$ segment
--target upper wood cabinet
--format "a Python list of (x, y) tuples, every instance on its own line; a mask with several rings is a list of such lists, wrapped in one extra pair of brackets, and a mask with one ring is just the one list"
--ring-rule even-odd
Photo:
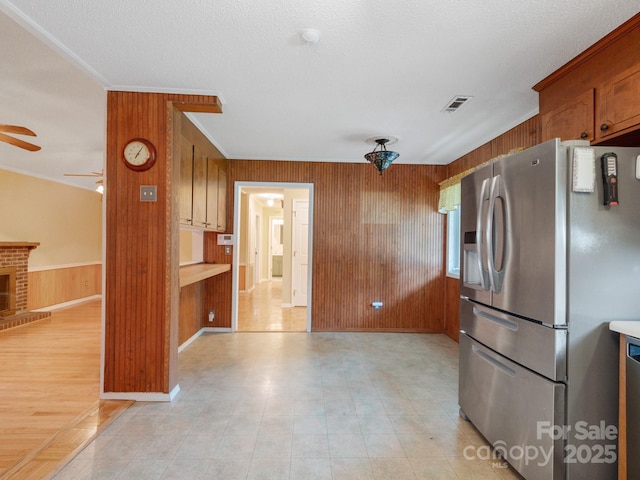
[(598, 90), (596, 125), (596, 137), (602, 139), (628, 130), (640, 125), (640, 65), (637, 65), (622, 72), (603, 84)]
[(193, 220), (192, 225), (196, 227), (207, 228), (207, 170), (208, 164), (207, 159), (198, 145), (194, 145), (193, 166)]
[(226, 225), (227, 203), (227, 175), (225, 171), (221, 169), (218, 169), (218, 195), (217, 193), (218, 202), (217, 223), (218, 231), (226, 232)]
[(541, 139), (544, 141), (554, 138), (559, 137), (563, 140), (578, 139), (593, 141), (595, 137), (594, 134), (594, 89), (590, 89), (577, 97), (572, 101), (567, 104), (562, 105), (541, 115)]
[(193, 166), (193, 145), (183, 136), (181, 136), (180, 151), (180, 171), (179, 196), (180, 224), (185, 225), (192, 225)]
[(226, 230), (226, 181), (227, 177), (226, 172), (217, 165), (215, 159), (208, 159), (207, 186), (207, 228), (222, 232)]
[(585, 139), (595, 144), (640, 145), (640, 47), (640, 14), (638, 14), (533, 87), (539, 94), (539, 111), (542, 141), (559, 136), (562, 140)]
[(198, 229), (222, 232), (226, 231), (226, 202), (227, 178), (225, 170), (226, 166), (226, 160), (222, 155), (186, 117), (182, 117), (180, 141), (180, 185), (179, 194), (180, 224)]

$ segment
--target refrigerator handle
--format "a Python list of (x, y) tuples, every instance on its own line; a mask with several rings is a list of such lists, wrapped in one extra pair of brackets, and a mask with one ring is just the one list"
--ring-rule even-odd
[(478, 252), (477, 258), (478, 266), (478, 271), (480, 274), (480, 285), (483, 290), (489, 290), (489, 285), (485, 274), (484, 265), (484, 233), (483, 228), (486, 220), (483, 217), (484, 203), (488, 198), (488, 188), (490, 179), (485, 179), (482, 183), (478, 205), (478, 209), (476, 217), (477, 221), (476, 226), (476, 244)]
[(487, 231), (486, 235), (487, 239), (487, 264), (489, 272), (490, 287), (492, 291), (497, 293), (500, 291), (497, 280), (497, 273), (495, 266), (495, 262), (494, 253), (495, 249), (494, 228), (495, 211), (496, 205), (496, 200), (500, 193), (500, 188), (502, 181), (501, 175), (496, 175), (491, 180), (491, 186), (489, 194), (489, 204), (486, 223), (486, 227)]

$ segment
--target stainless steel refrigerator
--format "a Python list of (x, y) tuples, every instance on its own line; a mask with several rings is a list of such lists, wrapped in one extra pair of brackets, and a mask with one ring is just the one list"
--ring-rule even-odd
[(590, 147), (584, 141), (565, 145), (556, 139), (494, 161), (462, 179), (461, 232), (461, 292), (459, 362), (459, 403), (463, 417), (469, 419), (494, 447), (527, 480), (615, 479), (617, 474), (618, 337), (607, 328), (611, 320), (640, 320), (640, 180), (636, 179), (640, 148)]

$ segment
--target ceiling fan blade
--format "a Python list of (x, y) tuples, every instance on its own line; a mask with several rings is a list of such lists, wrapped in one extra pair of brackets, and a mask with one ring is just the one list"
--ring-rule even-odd
[(90, 173), (66, 173), (62, 175), (67, 176), (78, 176), (97, 177), (102, 177), (104, 173), (100, 172), (92, 172)]
[(13, 125), (4, 125), (0, 124), (0, 131), (9, 133), (14, 134), (26, 135), (31, 136), (37, 136), (33, 131), (25, 127)]
[(37, 151), (41, 149), (41, 147), (7, 135), (0, 133), (0, 141), (2, 141), (26, 150), (31, 151)]

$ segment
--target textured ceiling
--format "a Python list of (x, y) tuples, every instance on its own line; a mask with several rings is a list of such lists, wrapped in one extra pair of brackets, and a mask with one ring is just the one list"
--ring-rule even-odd
[[(0, 63), (0, 123), (22, 125), (36, 130), (41, 152), (31, 153), (0, 143), (0, 166), (38, 174), (61, 181), (71, 181), (61, 173), (100, 171), (104, 157), (106, 89), (219, 95), (224, 103), (222, 115), (190, 115), (226, 158), (364, 162), (363, 155), (373, 147), (364, 140), (375, 135), (391, 135), (400, 139), (392, 148), (401, 154), (396, 163), (446, 164), (537, 113), (537, 95), (531, 87), (639, 11), (637, 0), (537, 0), (430, 0), (416, 1), (370, 0), (336, 1), (284, 0), (277, 2), (180, 0), (109, 0), (0, 0)], [(442, 113), (443, 108), (456, 94), (474, 97), (455, 113)], [(321, 38), (316, 45), (305, 44), (300, 35), (308, 26), (318, 30)], [(78, 178), (76, 184), (91, 188), (95, 179)]]

